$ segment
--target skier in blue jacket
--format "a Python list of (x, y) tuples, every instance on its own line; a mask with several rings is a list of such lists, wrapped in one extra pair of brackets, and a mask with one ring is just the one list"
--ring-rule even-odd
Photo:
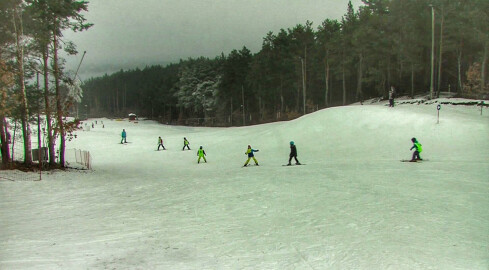
[(259, 150), (252, 149), (250, 145), (248, 145), (248, 148), (246, 152), (245, 151), (245, 155), (248, 155), (248, 158), (243, 167), (246, 167), (248, 164), (251, 158), (252, 159), (253, 159), (255, 163), (256, 166), (259, 166), (258, 162), (254, 156), (254, 152), (258, 152)]

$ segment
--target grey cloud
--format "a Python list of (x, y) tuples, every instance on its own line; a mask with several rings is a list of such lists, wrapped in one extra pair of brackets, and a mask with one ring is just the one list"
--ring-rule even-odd
[[(85, 15), (88, 22), (94, 23), (93, 27), (87, 31), (79, 33), (65, 32), (65, 37), (77, 44), (80, 55), (67, 57), (67, 69), (76, 69), (83, 51), (87, 53), (79, 73), (82, 79), (129, 68), (142, 67), (153, 64), (165, 64), (187, 58), (201, 56), (214, 57), (223, 52), (227, 54), (233, 49), (239, 49), (246, 45), (252, 52), (257, 52), (261, 47), (263, 37), (270, 31), (276, 32), (283, 28), (290, 28), (299, 23), (303, 24), (308, 20), (313, 21), (316, 28), (325, 18), (339, 19), (346, 11), (348, 0), (203, 0), (146, 0), (142, 1), (124, 0), (90, 0), (89, 10)], [(353, 0), (355, 10), (361, 4), (361, 0)]]

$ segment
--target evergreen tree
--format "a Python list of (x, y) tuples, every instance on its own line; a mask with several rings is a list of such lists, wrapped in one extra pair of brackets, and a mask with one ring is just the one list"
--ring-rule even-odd
[(25, 52), (26, 37), (24, 33), (24, 19), (23, 19), (25, 4), (20, 0), (9, 0), (3, 2), (1, 6), (1, 12), (6, 18), (1, 22), (5, 23), (2, 27), (5, 32), (2, 38), (5, 41), (13, 39), (13, 45), (15, 58), (14, 72), (16, 77), (19, 100), (18, 102), (20, 115), (20, 119), (22, 126), (22, 130), (24, 146), (24, 164), (28, 165), (28, 166), (32, 164), (31, 144), (28, 103), (26, 90), (25, 75), (25, 68), (24, 64), (25, 60), (24, 50)]
[(61, 88), (61, 81), (63, 78), (62, 67), (60, 67), (59, 59), (60, 39), (62, 36), (62, 31), (66, 29), (70, 29), (73, 31), (81, 31), (86, 30), (92, 26), (92, 24), (86, 23), (84, 16), (80, 14), (83, 11), (87, 11), (87, 6), (88, 2), (84, 1), (64, 0), (66, 1), (51, 0), (47, 0), (47, 8), (45, 16), (49, 22), (49, 28), (51, 32), (53, 51), (53, 62), (52, 66), (55, 83), (56, 103), (57, 132), (60, 138), (59, 159), (61, 167), (65, 167), (65, 150), (66, 138), (65, 125), (63, 120), (66, 110), (64, 111)]

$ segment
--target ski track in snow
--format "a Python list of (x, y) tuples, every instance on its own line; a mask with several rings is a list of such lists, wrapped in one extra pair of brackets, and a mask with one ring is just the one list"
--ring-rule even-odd
[[(247, 127), (217, 128), (180, 127), (161, 125), (151, 121), (128, 122), (103, 119), (89, 132), (77, 131), (78, 138), (68, 143), (68, 148), (89, 150), (93, 158), (93, 171), (70, 171), (44, 174), (42, 181), (0, 181), (0, 269), (489, 269), (489, 119), (487, 111), (481, 116), (476, 106), (443, 106), (440, 116), (440, 123), (436, 125), (436, 104), (428, 105), (403, 105), (391, 108), (381, 105), (348, 106), (323, 110), (295, 120)], [(418, 163), (403, 163), (398, 160), (411, 158), (411, 137), (417, 137), (423, 145), (421, 156), (430, 160)], [(300, 161), (308, 165), (287, 167), (290, 140), (296, 143)], [(245, 151), (248, 144), (259, 151), (255, 155), (261, 166), (241, 167), (247, 159)], [(205, 149), (208, 163), (197, 164), (196, 152), (201, 144)], [(125, 127), (129, 144), (120, 145), (120, 133)], [(158, 136), (162, 136), (166, 150), (156, 151)], [(191, 151), (182, 151), (184, 137), (190, 140)]]

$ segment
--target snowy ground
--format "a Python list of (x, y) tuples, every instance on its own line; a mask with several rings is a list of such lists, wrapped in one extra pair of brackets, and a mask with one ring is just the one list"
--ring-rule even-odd
[[(42, 181), (0, 181), (0, 269), (485, 269), (489, 268), (489, 110), (482, 117), (477, 106), (442, 106), (440, 123), (436, 124), (436, 105), (403, 105), (388, 109), (384, 103), (341, 107), (323, 110), (292, 121), (237, 128), (198, 128), (167, 126), (148, 121), (134, 123), (105, 119), (88, 132), (78, 131), (78, 139), (69, 143), (68, 147), (89, 150), (93, 158), (93, 171), (67, 171), (44, 175)], [(423, 145), (422, 157), (429, 160), (418, 163), (399, 162), (410, 157), (411, 137), (417, 137)], [(290, 139), (296, 142), (300, 160), (305, 166), (282, 167), (288, 160)], [(261, 151), (255, 154), (261, 166), (241, 168), (246, 159), (244, 153), (248, 144)], [(197, 164), (196, 149), (203, 145), (208, 157), (208, 164)], [(158, 136), (162, 136), (168, 151), (155, 151)], [(120, 145), (120, 133), (125, 127), (130, 144)], [(189, 139), (192, 151), (182, 151), (183, 137)]]

